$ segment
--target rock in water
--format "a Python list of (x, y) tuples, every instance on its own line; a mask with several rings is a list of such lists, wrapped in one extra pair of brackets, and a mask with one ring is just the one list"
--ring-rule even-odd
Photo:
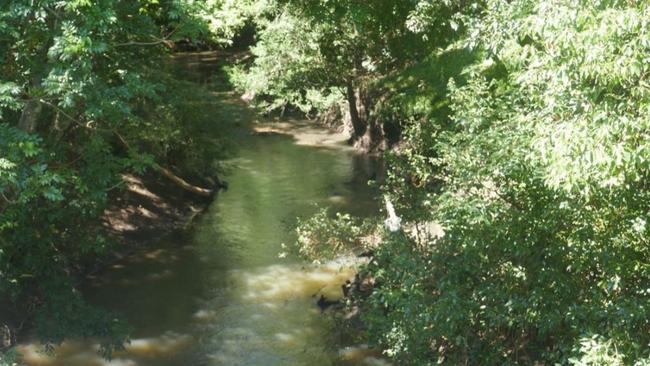
[(320, 295), (320, 297), (318, 301), (317, 300), (317, 305), (320, 309), (322, 313), (323, 312), (328, 308), (339, 303), (339, 301), (335, 301), (329, 300), (323, 295)]

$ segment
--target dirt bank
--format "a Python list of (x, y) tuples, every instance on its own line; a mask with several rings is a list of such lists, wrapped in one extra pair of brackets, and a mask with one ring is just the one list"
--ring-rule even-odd
[(102, 228), (108, 241), (115, 246), (108, 259), (97, 260), (85, 273), (95, 274), (107, 265), (127, 256), (139, 248), (158, 242), (161, 238), (174, 234), (183, 234), (197, 216), (206, 209), (212, 200), (182, 190), (167, 179), (155, 173), (151, 173), (140, 176), (129, 174), (123, 175), (124, 189), (111, 196), (111, 202), (105, 211), (101, 221)]

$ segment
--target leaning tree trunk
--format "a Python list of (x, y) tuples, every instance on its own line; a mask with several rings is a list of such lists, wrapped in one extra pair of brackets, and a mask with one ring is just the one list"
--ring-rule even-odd
[[(215, 189), (208, 189), (196, 186), (191, 184), (182, 178), (173, 173), (170, 169), (164, 167), (154, 162), (153, 168), (162, 175), (168, 179), (177, 186), (184, 190), (204, 197), (209, 198), (213, 197), (215, 193)], [(124, 147), (127, 151), (132, 149), (130, 145), (123, 136), (116, 131), (113, 131), (120, 142)]]
[(157, 164), (153, 167), (164, 176), (174, 183), (176, 185), (186, 191), (205, 197), (209, 198), (213, 196), (215, 192), (214, 189), (208, 189), (192, 185), (180, 177), (176, 175), (170, 170)]
[(353, 85), (350, 80), (347, 84), (347, 91), (346, 95), (349, 108), (350, 118), (351, 122), (354, 132), (354, 139), (361, 137), (365, 133), (366, 127), (360, 116), (359, 111), (357, 105), (357, 99)]

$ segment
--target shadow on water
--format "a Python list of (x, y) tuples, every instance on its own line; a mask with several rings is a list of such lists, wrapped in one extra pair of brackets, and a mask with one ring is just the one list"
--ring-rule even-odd
[[(378, 212), (377, 190), (367, 186), (368, 179), (381, 178), (383, 169), (379, 160), (357, 154), (340, 146), (321, 148), (299, 144), (297, 138), (286, 135), (261, 135), (242, 133), (239, 137), (238, 155), (230, 163), (232, 167), (228, 178), (230, 189), (219, 197), (195, 225), (190, 235), (170, 239), (153, 248), (143, 250), (115, 265), (99, 277), (91, 279), (83, 292), (90, 302), (123, 313), (135, 329), (131, 344), (109, 361), (101, 358), (93, 342), (69, 342), (57, 348), (56, 357), (48, 357), (40, 353), (37, 345), (29, 344), (20, 348), (28, 365), (69, 366), (85, 366), (248, 365), (279, 366), (380, 365), (385, 364), (374, 351), (346, 343), (351, 338), (337, 329), (332, 317), (322, 314), (315, 301), (321, 294), (332, 300), (341, 296), (341, 285), (354, 275), (354, 263), (342, 260), (317, 266), (305, 263), (296, 258), (278, 258), (284, 244), (295, 243), (294, 226), (297, 218), (315, 214), (319, 206), (363, 216)], [(249, 115), (238, 104), (230, 104), (228, 108), (239, 111), (239, 118)]]

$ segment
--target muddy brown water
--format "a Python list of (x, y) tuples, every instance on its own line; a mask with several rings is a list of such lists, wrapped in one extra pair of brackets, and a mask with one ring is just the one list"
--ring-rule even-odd
[(316, 303), (319, 293), (331, 298), (341, 296), (341, 284), (355, 273), (353, 265), (344, 260), (320, 265), (310, 264), (292, 256), (280, 258), (283, 244), (290, 245), (294, 242), (296, 217), (305, 217), (316, 212), (320, 206), (364, 216), (378, 212), (375, 189), (368, 186), (367, 181), (381, 173), (380, 162), (375, 159), (357, 154), (344, 146), (342, 139), (328, 138), (324, 147), (313, 136), (332, 136), (326, 131), (310, 129), (299, 123), (302, 135), (309, 143), (297, 136), (274, 134), (256, 135), (246, 126), (239, 135), (239, 150), (227, 178), (231, 189), (221, 194), (185, 237), (166, 240), (115, 265), (105, 273), (91, 281), (84, 292), (91, 303), (122, 313), (134, 328), (131, 344), (109, 361), (101, 358), (93, 342), (68, 342), (57, 348), (55, 356), (43, 354), (38, 344), (23, 344), (19, 349), (26, 364), (32, 366), (159, 366), (201, 365), (294, 366), (371, 365), (385, 364), (376, 355), (353, 341), (354, 337), (338, 327), (331, 314), (322, 314)]

